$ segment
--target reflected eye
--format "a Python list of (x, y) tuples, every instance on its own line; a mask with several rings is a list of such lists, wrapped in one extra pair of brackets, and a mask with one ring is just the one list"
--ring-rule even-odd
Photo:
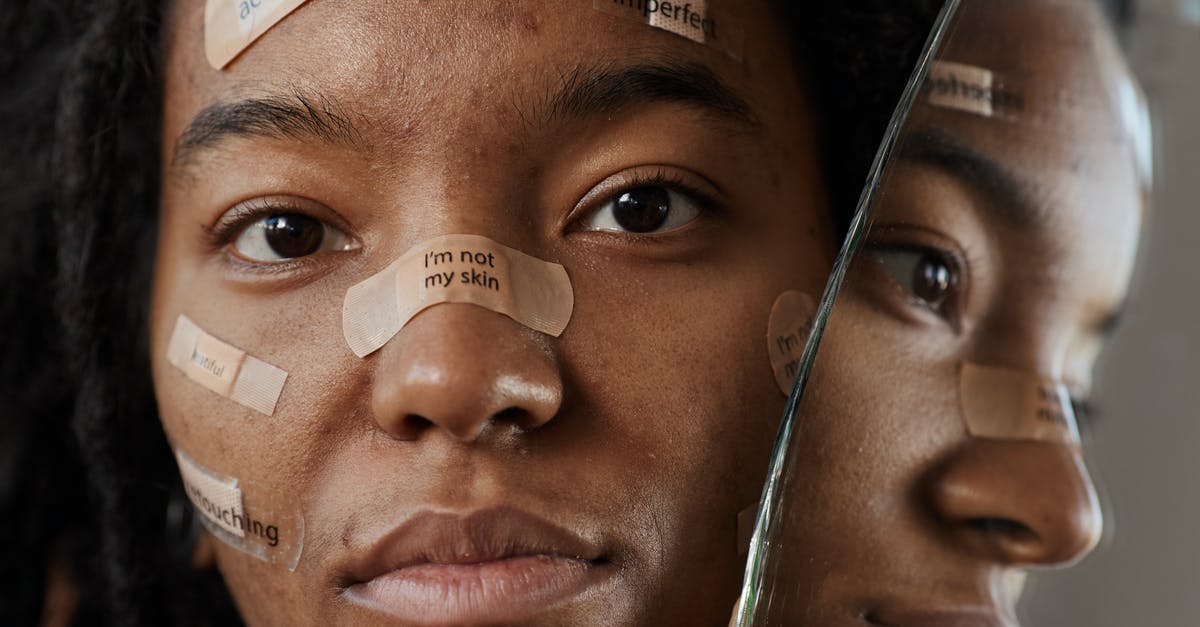
[(944, 254), (928, 249), (885, 248), (874, 251), (875, 256), (892, 279), (916, 301), (941, 315), (945, 315), (945, 309), (948, 305), (958, 284), (959, 274), (956, 264), (946, 258)]
[(696, 202), (684, 194), (659, 186), (643, 186), (622, 192), (607, 201), (595, 212), (582, 222), (585, 227), (592, 230), (645, 234), (671, 230), (685, 225), (700, 215), (701, 211)]
[(315, 218), (300, 213), (284, 212), (270, 214), (256, 220), (243, 228), (232, 245), (236, 254), (251, 261), (269, 263), (296, 259), (312, 255), (318, 252), (349, 250), (353, 248), (353, 241), (343, 233)]

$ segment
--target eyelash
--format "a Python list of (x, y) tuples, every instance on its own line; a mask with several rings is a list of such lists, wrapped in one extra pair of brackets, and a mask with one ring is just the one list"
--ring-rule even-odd
[(228, 251), (242, 231), (260, 220), (279, 214), (303, 214), (328, 225), (328, 220), (318, 216), (312, 211), (301, 207), (299, 203), (283, 201), (273, 198), (257, 198), (239, 205), (228, 211), (214, 224), (206, 228), (209, 248), (214, 253), (224, 252), (228, 262), (242, 271), (264, 275), (283, 275), (313, 263), (315, 255), (269, 263), (258, 263), (245, 260)]
[[(695, 203), (702, 216), (721, 216), (727, 211), (727, 205), (711, 192), (703, 190), (687, 181), (681, 173), (661, 168), (648, 171), (640, 171), (629, 174), (627, 178), (602, 191), (602, 195), (595, 195), (590, 191), (585, 198), (586, 204), (581, 211), (574, 212), (570, 223), (577, 223), (587, 216), (603, 208), (606, 203), (626, 192), (645, 187), (661, 187), (686, 196)], [(664, 234), (649, 234), (625, 233), (620, 236), (649, 242), (663, 239)]]

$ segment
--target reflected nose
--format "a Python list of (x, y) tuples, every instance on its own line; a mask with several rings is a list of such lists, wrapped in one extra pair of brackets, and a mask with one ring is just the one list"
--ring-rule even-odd
[(1076, 446), (1055, 443), (977, 439), (967, 443), (936, 472), (930, 485), (930, 502), (939, 521), (964, 548), (984, 559), (1014, 566), (1048, 566), (1069, 564), (1082, 558), (1098, 543), (1102, 527), (1102, 519), (1094, 486)]
[(546, 424), (558, 413), (562, 400), (562, 381), (551, 351), (538, 334), (499, 314), (471, 305), (445, 303), (420, 313), (386, 345), (368, 359), (377, 359), (372, 390), (372, 408), (377, 425), (392, 438), (413, 441), (433, 432), (443, 432), (459, 442), (474, 443), (489, 427), (504, 426), (528, 431)]

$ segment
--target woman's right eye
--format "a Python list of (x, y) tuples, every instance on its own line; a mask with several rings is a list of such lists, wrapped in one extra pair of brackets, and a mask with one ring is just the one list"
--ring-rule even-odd
[(913, 301), (947, 319), (952, 318), (951, 311), (960, 279), (957, 265), (944, 254), (935, 250), (923, 248), (884, 247), (871, 252), (889, 276)]
[(343, 232), (311, 216), (294, 212), (281, 212), (263, 216), (244, 226), (232, 244), (235, 255), (256, 263), (278, 263), (310, 256), (319, 252), (352, 250), (355, 245), (354, 241)]

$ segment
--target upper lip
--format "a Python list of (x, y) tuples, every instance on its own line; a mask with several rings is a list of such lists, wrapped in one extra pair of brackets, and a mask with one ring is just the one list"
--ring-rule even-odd
[(376, 541), (362, 557), (351, 565), (349, 572), (354, 583), (365, 582), (391, 572), (422, 564), (471, 565), (521, 557), (540, 556), (596, 562), (603, 557), (598, 545), (537, 515), (511, 507), (499, 507), (466, 513), (452, 513), (428, 511), (417, 512)]

